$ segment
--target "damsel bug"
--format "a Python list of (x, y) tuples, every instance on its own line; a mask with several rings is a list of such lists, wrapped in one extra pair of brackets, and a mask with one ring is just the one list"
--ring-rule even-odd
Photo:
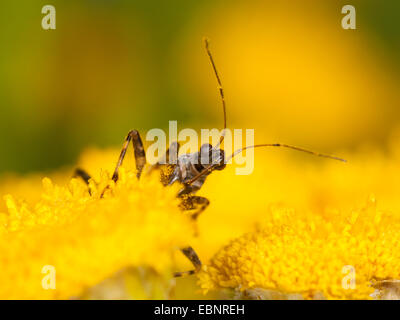
[[(175, 161), (171, 161), (170, 157), (178, 154), (180, 146), (178, 142), (172, 143), (166, 153), (163, 159), (150, 167), (150, 170), (157, 168), (167, 167), (168, 170), (162, 170), (161, 181), (166, 187), (176, 182), (181, 183), (183, 187), (176, 196), (181, 199), (180, 209), (185, 210), (193, 210), (192, 218), (196, 219), (200, 213), (204, 211), (210, 203), (207, 198), (195, 195), (195, 194), (203, 185), (208, 175), (215, 170), (222, 170), (231, 159), (241, 152), (249, 148), (268, 147), (281, 147), (288, 148), (318, 156), (328, 158), (345, 162), (345, 160), (337, 157), (311, 151), (298, 147), (290, 145), (277, 143), (271, 144), (260, 144), (244, 147), (233, 152), (230, 156), (226, 157), (224, 151), (220, 147), (224, 139), (225, 131), (227, 127), (226, 114), (226, 106), (222, 84), (211, 53), (208, 40), (204, 39), (205, 48), (215, 75), (217, 82), (223, 110), (224, 124), (221, 136), (218, 144), (214, 147), (209, 144), (203, 144), (198, 152), (185, 154), (176, 157)], [(137, 176), (139, 179), (146, 164), (146, 159), (145, 152), (139, 132), (137, 130), (133, 130), (128, 133), (123, 146), (115, 169), (112, 178), (114, 182), (118, 182), (118, 172), (123, 162), (129, 145), (131, 141), (134, 149), (134, 154), (136, 162)], [(182, 253), (190, 260), (194, 267), (194, 270), (183, 272), (177, 272), (174, 276), (180, 276), (193, 274), (201, 269), (202, 264), (198, 256), (192, 247), (189, 246), (181, 249)], [(91, 177), (82, 169), (77, 169), (75, 174), (88, 183)], [(107, 189), (106, 187), (101, 196), (103, 196)]]

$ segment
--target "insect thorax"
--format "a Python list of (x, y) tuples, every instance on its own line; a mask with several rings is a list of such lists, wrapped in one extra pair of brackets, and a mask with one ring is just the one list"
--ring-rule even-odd
[[(184, 183), (196, 176), (200, 172), (203, 167), (202, 165), (196, 165), (200, 161), (198, 152), (194, 153), (184, 154), (178, 157), (176, 164), (169, 165), (163, 170), (164, 179), (162, 175), (162, 180), (168, 181), (167, 185), (170, 185), (177, 181), (183, 183)], [(207, 175), (204, 175), (194, 182), (192, 186), (198, 189), (203, 185)]]

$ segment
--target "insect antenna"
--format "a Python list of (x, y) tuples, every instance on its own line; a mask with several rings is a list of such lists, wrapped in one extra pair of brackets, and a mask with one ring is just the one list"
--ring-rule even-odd
[[(246, 149), (264, 147), (282, 147), (287, 148), (317, 156), (339, 161), (344, 162), (348, 161), (344, 159), (339, 157), (316, 152), (299, 147), (285, 144), (276, 143), (274, 144), (261, 144), (244, 147), (239, 149), (234, 152), (227, 158), (225, 158), (224, 162), (227, 163), (238, 154)], [(190, 185), (204, 175), (211, 171), (220, 164), (218, 163), (213, 163), (205, 168), (199, 173), (194, 177), (185, 183), (186, 185)]]
[(219, 92), (221, 99), (223, 111), (224, 119), (224, 124), (223, 129), (219, 143), (213, 148), (218, 148), (221, 143), (223, 142), (227, 125), (226, 114), (226, 106), (224, 92), (220, 78), (214, 61), (213, 57), (209, 48), (209, 39), (205, 37), (203, 39), (205, 47), (207, 53), (214, 72), (218, 85)]
[(261, 144), (249, 146), (239, 149), (232, 153), (232, 155), (225, 159), (225, 163), (229, 162), (234, 157), (241, 152), (247, 149), (253, 148), (264, 147), (282, 147), (292, 149), (298, 151), (307, 153), (315, 156), (327, 158), (334, 160), (345, 162), (347, 162), (348, 161), (342, 158), (330, 155), (316, 152), (299, 147), (285, 144), (275, 143), (273, 144)]
[[(285, 144), (276, 143), (272, 144), (261, 144), (249, 146), (239, 149), (234, 152), (227, 158), (223, 159), (225, 163), (227, 163), (238, 154), (246, 149), (262, 147), (282, 147), (287, 148), (317, 156), (327, 158), (344, 162), (348, 162), (346, 160), (338, 157), (320, 153), (305, 149), (300, 147)], [(226, 116), (226, 105), (224, 96), (224, 92), (220, 78), (214, 61), (213, 57), (209, 48), (209, 41), (207, 38), (203, 38), (204, 43), (206, 51), (209, 57), (217, 81), (223, 109), (224, 117), (224, 127), (219, 143), (213, 149), (217, 149), (222, 142), (223, 142), (227, 125)], [(205, 168), (195, 176), (191, 179), (184, 184), (186, 185), (190, 185), (204, 175), (211, 171), (221, 163), (212, 163)]]

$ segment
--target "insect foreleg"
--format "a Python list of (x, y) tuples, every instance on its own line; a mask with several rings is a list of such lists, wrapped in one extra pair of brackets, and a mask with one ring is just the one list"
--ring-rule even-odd
[[(128, 134), (126, 138), (119, 157), (116, 167), (113, 174), (112, 179), (114, 182), (118, 181), (118, 171), (122, 164), (126, 154), (126, 152), (130, 142), (132, 141), (134, 152), (136, 164), (137, 174), (138, 180), (140, 177), (143, 169), (146, 163), (146, 159), (145, 152), (141, 138), (139, 132), (136, 130), (131, 130)], [(100, 197), (103, 198), (105, 193), (109, 188), (109, 184), (102, 192)]]
[(181, 251), (191, 262), (196, 270), (191, 270), (182, 272), (178, 272), (174, 273), (174, 277), (181, 277), (187, 275), (192, 275), (201, 270), (202, 263), (201, 262), (197, 254), (191, 246), (183, 248), (182, 247)]
[[(192, 213), (191, 218), (195, 220), (199, 215), (201, 213), (206, 209), (210, 202), (207, 198), (188, 194), (180, 194), (179, 196), (182, 200), (181, 205), (180, 203), (180, 208), (185, 211), (190, 210), (196, 210)], [(183, 272), (177, 272), (173, 275), (176, 277), (180, 277), (188, 275), (192, 275), (199, 271), (200, 271), (202, 264), (198, 256), (192, 247), (186, 247), (181, 249), (182, 253), (189, 259), (194, 266), (196, 270), (192, 270)], [(188, 189), (182, 189), (184, 190), (189, 191)]]
[(184, 185), (184, 188), (179, 191), (178, 196), (178, 197), (182, 198), (196, 192), (200, 189), (198, 186), (192, 185)]
[(209, 206), (210, 202), (207, 198), (199, 196), (189, 195), (187, 196), (182, 196), (182, 201), (180, 205), (180, 208), (185, 211), (190, 210), (194, 210), (194, 211), (191, 216), (192, 220), (196, 220), (201, 213)]

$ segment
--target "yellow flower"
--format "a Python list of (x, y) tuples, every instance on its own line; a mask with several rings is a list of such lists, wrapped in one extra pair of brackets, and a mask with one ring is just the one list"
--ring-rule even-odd
[[(349, 160), (348, 164), (324, 161), (282, 150), (257, 150), (253, 174), (245, 176), (235, 175), (235, 165), (228, 165), (224, 171), (211, 173), (198, 195), (209, 198), (211, 204), (200, 216), (196, 224), (197, 237), (192, 238), (193, 224), (179, 209), (176, 194), (178, 186), (170, 188), (161, 187), (158, 176), (144, 176), (138, 183), (133, 168), (135, 162), (127, 158), (118, 185), (112, 184), (104, 199), (99, 199), (99, 192), (109, 181), (107, 172), (111, 172), (119, 153), (119, 149), (85, 151), (77, 165), (88, 170), (98, 184), (91, 183), (92, 197), (88, 193), (86, 185), (78, 179), (70, 179), (72, 169), (65, 169), (49, 175), (52, 181), (45, 179), (43, 193), (38, 174), (24, 178), (11, 177), (0, 183), (0, 194), (10, 193), (0, 205), (0, 265), (3, 271), (1, 277), (0, 298), (66, 298), (79, 296), (90, 289), (84, 297), (107, 297), (99, 293), (99, 285), (108, 295), (111, 283), (120, 288), (122, 282), (134, 298), (168, 297), (162, 284), (172, 280), (172, 271), (183, 271), (192, 267), (178, 249), (190, 243), (206, 266), (200, 276), (202, 289), (211, 292), (206, 298), (221, 297), (219, 288), (242, 288), (241, 296), (266, 297), (268, 289), (272, 296), (283, 297), (289, 293), (290, 297), (369, 298), (373, 288), (369, 286), (374, 279), (400, 279), (397, 270), (398, 256), (395, 244), (399, 239), (400, 203), (397, 198), (400, 191), (399, 139), (395, 137), (388, 153), (384, 154), (368, 149), (343, 156)], [(199, 298), (195, 276), (176, 280), (175, 298)], [(44, 265), (55, 265), (57, 273), (57, 290), (43, 290), (41, 282), (44, 276), (41, 272)], [(342, 289), (343, 268), (347, 265), (354, 266), (356, 273), (356, 290)], [(372, 192), (379, 200), (379, 208), (372, 200), (365, 206), (365, 200)], [(150, 284), (158, 293), (149, 295), (145, 290)]]
[[(400, 279), (400, 255), (397, 248), (400, 238), (400, 216), (376, 210), (375, 198), (371, 198), (365, 208), (348, 214), (338, 211), (330, 211), (323, 216), (310, 212), (298, 212), (284, 208), (272, 207), (264, 222), (254, 231), (246, 234), (232, 241), (215, 255), (199, 275), (200, 286), (205, 292), (219, 288), (235, 288), (247, 295), (266, 296), (273, 290), (281, 294), (297, 294), (302, 298), (369, 299), (374, 291), (373, 285), (376, 280), (391, 279)], [(355, 288), (351, 287), (351, 279), (354, 270)]]
[[(188, 244), (193, 230), (192, 221), (179, 210), (176, 196), (177, 188), (165, 188), (160, 184), (158, 176), (152, 175), (138, 182), (134, 171), (126, 171), (122, 170), (118, 184), (114, 185), (104, 173), (97, 184), (92, 180), (90, 187), (92, 196), (90, 196), (86, 185), (78, 179), (72, 179), (67, 186), (56, 186), (47, 178), (43, 179), (44, 190), (40, 200), (32, 204), (18, 200), (8, 194), (5, 198), (7, 211), (0, 214), (0, 267), (2, 271), (0, 275), (0, 299), (11, 299), (68, 298), (81, 295), (84, 290), (111, 276), (118, 271), (131, 266), (148, 267), (160, 273), (169, 272), (168, 277), (172, 276), (173, 254), (180, 247)], [(54, 266), (56, 273), (55, 289), (43, 289), (42, 282), (45, 276), (42, 272), (43, 266)], [(111, 187), (104, 199), (100, 199), (100, 193), (109, 182)]]
[[(350, 153), (337, 153), (349, 161), (345, 164), (334, 161), (323, 160), (285, 150), (273, 149), (260, 150), (255, 151), (254, 170), (252, 174), (243, 176), (235, 175), (235, 165), (228, 166), (224, 171), (211, 174), (198, 194), (207, 197), (210, 201), (210, 205), (198, 220), (199, 237), (192, 242), (201, 257), (205, 262), (215, 255), (217, 251), (233, 239), (237, 238), (245, 233), (253, 231), (255, 225), (266, 218), (271, 212), (267, 209), (272, 205), (281, 205), (287, 208), (293, 208), (298, 212), (312, 212), (321, 216), (328, 220), (334, 216), (332, 212), (341, 212), (350, 216), (352, 211), (358, 211), (364, 206), (366, 198), (373, 193), (378, 200), (378, 210), (386, 212), (391, 212), (400, 216), (400, 168), (399, 164), (400, 158), (400, 136), (396, 135), (390, 145), (389, 152), (384, 154), (371, 147)], [(336, 219), (331, 222), (336, 224)]]

